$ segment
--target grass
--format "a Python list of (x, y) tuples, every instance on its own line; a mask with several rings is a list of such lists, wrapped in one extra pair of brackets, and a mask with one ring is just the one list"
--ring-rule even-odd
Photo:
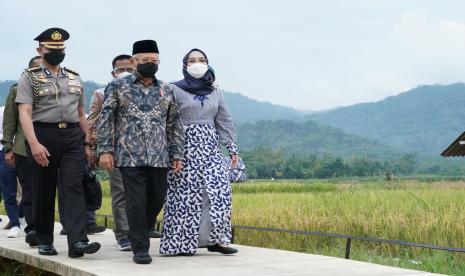
[[(233, 185), (233, 224), (346, 234), (433, 244), (452, 247), (465, 247), (465, 183), (463, 179), (447, 180), (423, 178), (419, 180), (407, 179), (387, 182), (380, 179), (362, 180), (323, 180), (251, 181), (247, 183)], [(352, 241), (351, 259), (425, 271), (456, 275), (465, 275), (465, 253), (456, 253), (361, 241)], [(247, 230), (236, 230), (236, 243), (249, 245), (340, 257), (344, 256), (346, 240), (341, 239)], [(100, 214), (111, 214), (111, 202), (108, 182), (102, 182), (104, 196), (102, 209), (97, 212)], [(101, 224), (104, 219), (99, 218)]]

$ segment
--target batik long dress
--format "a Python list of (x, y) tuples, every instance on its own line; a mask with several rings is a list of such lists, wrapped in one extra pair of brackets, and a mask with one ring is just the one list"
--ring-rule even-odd
[(169, 184), (164, 211), (163, 234), (161, 239), (160, 254), (175, 255), (181, 253), (195, 253), (198, 247), (217, 244), (229, 244), (231, 240), (231, 213), (232, 191), (229, 179), (229, 169), (224, 165), (223, 156), (220, 145), (225, 145), (230, 154), (237, 154), (234, 126), (230, 115), (226, 108), (222, 92), (217, 90), (205, 96), (199, 96), (185, 91), (173, 84), (176, 101), (179, 107), (181, 119), (185, 132), (184, 167), (179, 173), (169, 173), (168, 180)]

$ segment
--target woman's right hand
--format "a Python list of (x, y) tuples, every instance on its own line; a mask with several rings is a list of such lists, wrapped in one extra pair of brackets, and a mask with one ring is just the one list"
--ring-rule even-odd
[(238, 161), (238, 156), (237, 154), (233, 154), (232, 156), (231, 154), (231, 164), (232, 168), (236, 168)]
[(31, 152), (33, 157), (38, 164), (44, 167), (47, 166), (48, 166), (49, 162), (48, 158), (50, 155), (47, 149), (41, 144), (37, 142), (37, 143), (31, 145)]

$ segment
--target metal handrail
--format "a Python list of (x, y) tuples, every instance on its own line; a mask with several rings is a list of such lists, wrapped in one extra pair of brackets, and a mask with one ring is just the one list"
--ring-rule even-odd
[[(366, 236), (364, 237), (345, 234), (329, 233), (314, 231), (307, 231), (287, 229), (277, 228), (261, 227), (237, 225), (232, 225), (232, 237), (231, 242), (234, 243), (236, 232), (237, 229), (258, 231), (263, 231), (281, 233), (294, 234), (310, 236), (316, 236), (346, 239), (345, 256), (346, 259), (350, 259), (351, 242), (354, 240), (372, 242), (405, 246), (444, 251), (456, 253), (465, 253), (465, 248), (460, 248), (443, 246), (425, 243), (419, 243), (397, 240), (382, 239), (373, 237)], [(113, 215), (99, 214), (95, 214), (96, 217), (104, 217), (104, 224), (105, 228), (108, 228), (108, 219), (114, 219)], [(155, 227), (157, 231), (161, 231), (162, 221), (156, 221)]]
[[(399, 240), (395, 240), (383, 239), (373, 237), (365, 236), (366, 237), (343, 234), (329, 233), (314, 231), (307, 231), (287, 229), (277, 228), (260, 227), (250, 226), (236, 225), (232, 225), (232, 238), (231, 242), (234, 243), (234, 239), (236, 235), (236, 230), (238, 229), (245, 230), (262, 231), (282, 233), (295, 234), (301, 235), (312, 236), (328, 237), (335, 238), (346, 239), (345, 254), (345, 259), (350, 259), (351, 242), (354, 240), (371, 242), (397, 245), (421, 248), (427, 249), (438, 250), (446, 251), (455, 253), (457, 252), (461, 253), (465, 253), (465, 248), (460, 248), (443, 246), (425, 243), (418, 243)], [(104, 218), (104, 223), (106, 229), (108, 225), (108, 218), (113, 219), (113, 216), (107, 215), (96, 214), (96, 216)], [(156, 221), (156, 228), (159, 232), (163, 224), (160, 221)]]
[(419, 243), (397, 240), (382, 239), (373, 237), (366, 237), (343, 234), (328, 233), (313, 231), (307, 231), (284, 229), (274, 228), (260, 227), (248, 226), (234, 225), (232, 230), (234, 238), (235, 234), (235, 229), (262, 231), (274, 232), (283, 233), (305, 235), (311, 235), (316, 236), (337, 238), (346, 239), (345, 258), (348, 259), (350, 258), (351, 241), (354, 240), (374, 242), (378, 243), (391, 244), (414, 247), (429, 249), (446, 251), (451, 252), (456, 252), (465, 253), (465, 248), (459, 248), (442, 246), (431, 244), (423, 243)]

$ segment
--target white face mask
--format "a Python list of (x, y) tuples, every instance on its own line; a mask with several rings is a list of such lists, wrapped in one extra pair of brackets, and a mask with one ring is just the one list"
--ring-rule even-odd
[(132, 74), (126, 71), (125, 71), (121, 73), (116, 76), (117, 79), (120, 79), (130, 75)]
[(209, 68), (210, 67), (206, 64), (202, 63), (194, 63), (186, 68), (186, 71), (193, 77), (198, 79), (204, 76), (208, 70)]

